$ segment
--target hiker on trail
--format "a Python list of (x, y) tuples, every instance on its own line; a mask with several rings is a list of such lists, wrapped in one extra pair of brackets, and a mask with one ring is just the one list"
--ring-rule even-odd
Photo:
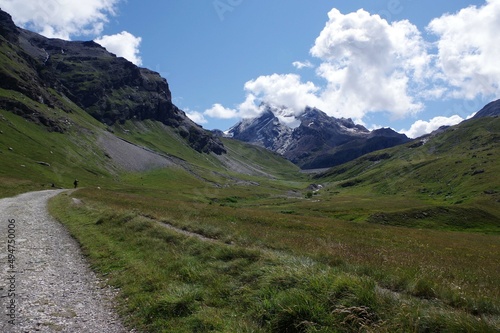
[(78, 181), (79, 183), (78, 179), (75, 179), (74, 183), (72, 184), (74, 184), (74, 188), (76, 189), (78, 185)]

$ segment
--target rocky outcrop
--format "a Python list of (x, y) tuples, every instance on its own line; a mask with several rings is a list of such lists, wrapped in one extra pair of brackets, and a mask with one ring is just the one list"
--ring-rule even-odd
[(245, 119), (233, 127), (229, 131), (229, 136), (230, 136), (241, 141), (252, 143), (278, 153), (281, 154), (285, 153), (291, 140), (291, 137), (293, 132), (291, 128), (281, 123), (279, 119), (275, 116), (271, 107), (267, 106), (264, 112), (259, 117), (252, 119)]
[(4, 37), (7, 41), (14, 42), (17, 40), (18, 31), (17, 27), (12, 20), (11, 16), (7, 13), (3, 11), (0, 8), (0, 35)]
[(140, 68), (123, 58), (117, 57), (98, 44), (92, 41), (78, 42), (46, 38), (38, 34), (16, 27), (7, 13), (0, 11), (0, 51), (8, 61), (0, 71), (0, 87), (9, 90), (18, 91), (33, 100), (45, 104), (50, 108), (57, 107), (70, 111), (61, 101), (61, 96), (68, 99), (100, 121), (108, 125), (124, 122), (128, 120), (155, 120), (176, 129), (186, 140), (190, 146), (200, 152), (221, 154), (226, 152), (220, 140), (190, 120), (185, 113), (173, 104), (168, 82), (157, 73), (144, 68)]

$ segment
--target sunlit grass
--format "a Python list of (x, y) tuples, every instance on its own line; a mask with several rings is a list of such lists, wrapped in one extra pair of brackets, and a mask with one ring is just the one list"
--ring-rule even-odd
[[(132, 324), (152, 332), (167, 332), (174, 326), (180, 330), (223, 331), (264, 331), (283, 332), (295, 329), (301, 332), (357, 331), (363, 328), (383, 332), (423, 330), (495, 332), (491, 319), (500, 315), (498, 236), (475, 233), (423, 230), (347, 221), (331, 217), (331, 212), (322, 213), (311, 208), (312, 202), (296, 198), (295, 212), (282, 213), (281, 204), (290, 209), (286, 200), (274, 199), (281, 191), (267, 190), (257, 195), (235, 188), (191, 192), (172, 196), (174, 191), (151, 191), (144, 197), (130, 188), (127, 192), (87, 189), (76, 193), (84, 202), (82, 207), (71, 206), (64, 197), (55, 202), (51, 211), (68, 225), (74, 234), (82, 243), (98, 269), (112, 278), (110, 282), (122, 288), (123, 306)], [(221, 243), (204, 242), (178, 234), (158, 225), (155, 221), (160, 221), (216, 239)], [(352, 217), (358, 214), (354, 197), (340, 196), (338, 201), (353, 209)], [(266, 208), (259, 208), (258, 201), (266, 204)], [(359, 200), (370, 202), (369, 196)], [(149, 318), (149, 325), (140, 318)]]

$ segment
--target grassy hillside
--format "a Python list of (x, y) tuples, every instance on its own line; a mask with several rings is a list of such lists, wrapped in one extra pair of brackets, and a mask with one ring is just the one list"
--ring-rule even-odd
[[(105, 156), (101, 154), (95, 143), (95, 130), (99, 130), (101, 126), (82, 111), (75, 108), (75, 113), (66, 113), (58, 109), (51, 110), (51, 113), (63, 116), (68, 125), (67, 133), (49, 132), (47, 128), (33, 123), (8, 111), (0, 110), (0, 154), (1, 158), (0, 169), (0, 195), (5, 196), (30, 190), (35, 190), (49, 187), (53, 184), (57, 187), (71, 187), (74, 179), (78, 178), (85, 184), (98, 184), (112, 177), (110, 171), (106, 168), (107, 162)], [(12, 99), (22, 99), (24, 103), (32, 103), (34, 108), (43, 109), (47, 107), (38, 104), (17, 93), (0, 89), (0, 94), (7, 95)]]
[(371, 194), (384, 198), (397, 196), (399, 200), (417, 203), (418, 208), (413, 204), (392, 204), (382, 205), (377, 213), (368, 212), (370, 222), (417, 227), (434, 227), (455, 229), (468, 228), (481, 228), (489, 226), (491, 232), (498, 232), (500, 212), (500, 184), (498, 176), (500, 169), (499, 159), (500, 153), (500, 118), (481, 118), (465, 122), (438, 135), (428, 137), (403, 146), (367, 155), (357, 160), (332, 169), (316, 177), (316, 181), (328, 183), (328, 190), (342, 193), (346, 191), (350, 193)]
[(36, 69), (36, 65), (15, 42), (16, 38), (12, 36), (0, 36), (0, 113), (0, 197), (11, 195), (31, 190), (36, 190), (51, 187), (71, 187), (75, 178), (80, 179), (83, 184), (99, 184), (112, 178), (113, 169), (96, 145), (96, 133), (104, 129), (102, 125), (63, 95), (41, 83)]
[[(299, 168), (278, 155), (271, 152), (265, 149), (230, 139), (222, 139), (228, 153), (222, 156), (211, 154), (200, 154), (185, 144), (184, 143), (181, 135), (167, 126), (155, 121), (128, 121), (123, 124), (117, 124), (113, 126), (114, 132), (116, 135), (126, 140), (151, 149), (160, 153), (179, 158), (188, 163), (210, 170), (219, 171), (224, 170), (229, 171), (233, 171), (238, 174), (244, 174), (267, 175), (273, 178), (273, 174), (280, 175), (288, 175), (292, 177), (297, 177)], [(243, 168), (245, 164), (248, 168)]]
[[(179, 179), (190, 179), (218, 186), (223, 186), (239, 182), (252, 182), (258, 176), (265, 182), (280, 176), (301, 177), (297, 166), (266, 150), (231, 140), (225, 140), (229, 153), (222, 156), (197, 152), (189, 146), (177, 131), (159, 122), (150, 120), (139, 122), (130, 121), (110, 128), (100, 123), (74, 104), (52, 90), (52, 95), (64, 109), (57, 107), (50, 108), (40, 102), (35, 101), (16, 91), (0, 89), (0, 97), (18, 104), (39, 114), (42, 119), (52, 119), (53, 123), (61, 124), (62, 132), (52, 131), (50, 127), (39, 124), (25, 116), (17, 115), (10, 109), (0, 107), (0, 179), (0, 196), (8, 196), (31, 190), (46, 188), (51, 186), (67, 188), (71, 188), (75, 178), (79, 179), (81, 186), (104, 187), (113, 188), (123, 183), (140, 184), (148, 180), (158, 188), (166, 186), (171, 174), (179, 174)], [(140, 174), (131, 172), (114, 161), (99, 142), (108, 130), (125, 140), (123, 153), (134, 160), (133, 151), (127, 152), (126, 141), (148, 149), (153, 154), (157, 154), (171, 158), (171, 166), (145, 174)], [(183, 186), (185, 181), (180, 181), (179, 186)]]

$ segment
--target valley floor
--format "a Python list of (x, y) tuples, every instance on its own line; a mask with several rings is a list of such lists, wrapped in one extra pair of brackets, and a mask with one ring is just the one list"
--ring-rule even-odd
[(89, 188), (56, 197), (50, 204), (50, 212), (66, 225), (73, 236), (77, 238), (98, 274), (104, 274), (111, 285), (120, 289), (120, 311), (130, 326), (145, 332), (452, 332), (497, 332), (500, 325), (498, 297), (498, 236), (472, 232), (399, 227), (357, 220), (356, 216), (372, 205), (401, 204), (393, 197), (331, 194), (323, 192), (310, 198), (257, 194), (258, 188), (246, 186), (203, 189), (171, 186), (144, 190), (149, 181), (144, 177), (140, 188), (105, 189)]

